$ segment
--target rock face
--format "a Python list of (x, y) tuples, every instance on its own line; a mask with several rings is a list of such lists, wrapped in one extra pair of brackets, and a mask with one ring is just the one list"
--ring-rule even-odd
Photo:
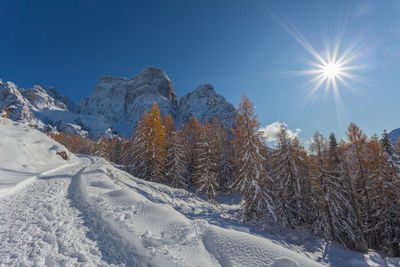
[[(51, 96), (45, 91), (43, 87), (36, 85), (33, 88), (25, 90), (22, 89), (21, 92), (22, 96), (30, 102), (35, 109), (35, 111), (39, 111), (47, 109), (48, 110), (59, 110), (63, 111), (67, 110), (66, 104), (56, 99)], [(55, 92), (55, 89), (53, 88), (53, 92)]]
[[(36, 85), (30, 89), (20, 89), (14, 84), (10, 82), (2, 82), (0, 79), (0, 107), (6, 109), (11, 119), (15, 121), (21, 121), (41, 130), (45, 130), (46, 128), (48, 118), (44, 114), (55, 112), (63, 113), (68, 112), (67, 105), (61, 101), (51, 96), (43, 87)], [(53, 87), (52, 92), (60, 95)], [(65, 99), (69, 101), (66, 97)]]
[(77, 107), (69, 98), (64, 95), (60, 94), (55, 88), (49, 87), (46, 91), (49, 95), (50, 96), (57, 101), (63, 103), (66, 109), (70, 111), (75, 112), (77, 108)]
[(206, 120), (211, 121), (215, 116), (222, 123), (227, 127), (232, 127), (235, 117), (235, 109), (233, 105), (225, 100), (225, 98), (221, 95), (216, 93), (213, 86), (209, 84), (200, 85), (200, 86), (192, 92), (187, 94), (180, 99), (179, 103), (179, 107), (180, 121), (183, 122), (188, 121), (193, 115), (203, 124)]
[(136, 125), (145, 110), (149, 110), (154, 102), (157, 102), (162, 115), (171, 114), (175, 119), (177, 116), (177, 98), (170, 80), (165, 72), (159, 69), (152, 67), (147, 67), (139, 74), (130, 79), (106, 76), (100, 79), (100, 83), (96, 86), (90, 97), (82, 99), (79, 104), (79, 112), (89, 114), (102, 115), (108, 120), (120, 123), (129, 121), (132, 125)]
[(33, 113), (34, 108), (32, 104), (26, 99), (18, 89), (16, 85), (11, 82), (3, 82), (0, 79), (0, 103), (1, 107), (6, 109), (9, 113), (10, 119), (17, 121), (22, 121), (35, 122), (35, 117)]
[(235, 118), (235, 110), (232, 104), (228, 103), (223, 96), (216, 93), (213, 86), (209, 84), (201, 85), (197, 89), (181, 98), (179, 103), (172, 84), (166, 73), (162, 70), (152, 67), (147, 67), (139, 74), (129, 79), (109, 76), (102, 77), (90, 96), (82, 98), (77, 106), (65, 96), (61, 95), (56, 89), (50, 88), (46, 90), (42, 87), (36, 85), (29, 90), (18, 89), (16, 85), (10, 82), (3, 83), (0, 79), (0, 109), (5, 108), (9, 113), (11, 119), (17, 121), (24, 121), (35, 127), (44, 131), (58, 131), (83, 135), (88, 134), (93, 138), (99, 138), (105, 135), (110, 136), (116, 133), (122, 136), (129, 136), (141, 118), (144, 111), (149, 109), (156, 101), (163, 116), (169, 114), (173, 117), (178, 127), (193, 116), (197, 117), (200, 122), (211, 121), (215, 116), (227, 127), (231, 127)]

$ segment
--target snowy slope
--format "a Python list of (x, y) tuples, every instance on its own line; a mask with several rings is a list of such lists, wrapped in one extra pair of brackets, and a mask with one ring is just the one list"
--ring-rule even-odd
[[(195, 219), (185, 215), (173, 206), (180, 202), (180, 208), (188, 208), (192, 206), (194, 214), (198, 214), (212, 208), (210, 204), (182, 190), (170, 189), (161, 185), (142, 181), (114, 168), (103, 160), (96, 158), (89, 158), (91, 163), (75, 182), (77, 203), (84, 208), (84, 212), (96, 222), (95, 229), (106, 229), (108, 241), (104, 245), (110, 258), (123, 258), (136, 250), (136, 256), (144, 261), (148, 260), (162, 266), (246, 266), (268, 266), (274, 263), (282, 261), (300, 266), (316, 266), (320, 265), (306, 257), (276, 244), (269, 240), (232, 229), (226, 229), (210, 223), (205, 219)], [(126, 249), (120, 249), (117, 257), (113, 246), (118, 247), (122, 238)], [(100, 243), (106, 242), (102, 234), (96, 233)], [(110, 178), (117, 182), (113, 184)], [(170, 201), (175, 203), (166, 204)], [(127, 262), (133, 264), (138, 262)], [(187, 198), (182, 201), (182, 197)]]
[[(228, 205), (214, 206), (189, 192), (135, 178), (125, 172), (115, 168), (103, 159), (86, 156), (70, 157), (69, 161), (61, 160), (54, 151), (63, 151), (64, 147), (56, 143), (40, 132), (6, 119), (0, 119), (0, 134), (4, 140), (0, 144), (0, 185), (11, 182), (17, 185), (22, 177), (36, 177), (28, 183), (24, 183), (16, 190), (9, 190), (7, 195), (0, 196), (0, 265), (23, 266), (107, 266), (111, 265), (118, 266), (319, 266), (324, 263), (334, 266), (395, 266), (400, 264), (400, 259), (383, 260), (376, 254), (365, 255), (343, 249), (327, 249), (319, 251), (288, 243), (273, 233), (263, 233), (235, 220), (233, 214), (238, 205)], [(322, 247), (336, 247), (325, 243)]]
[(60, 94), (56, 89), (52, 88), (46, 90), (42, 87), (37, 85), (30, 89), (21, 89), (11, 82), (2, 82), (0, 79), (0, 109), (5, 108), (9, 113), (11, 119), (25, 124), (45, 132), (52, 132), (57, 131), (61, 132), (81, 135), (83, 136), (89, 132), (91, 138), (105, 135), (109, 136), (108, 129), (113, 126), (101, 116), (82, 114), (77, 114), (75, 104), (66, 97)]
[[(22, 185), (32, 181), (39, 174), (45, 171), (50, 170), (73, 163), (77, 160), (74, 155), (68, 152), (66, 148), (42, 133), (30, 127), (8, 119), (0, 118), (0, 196), (11, 193)], [(56, 152), (67, 152), (70, 157), (68, 161), (62, 159)]]

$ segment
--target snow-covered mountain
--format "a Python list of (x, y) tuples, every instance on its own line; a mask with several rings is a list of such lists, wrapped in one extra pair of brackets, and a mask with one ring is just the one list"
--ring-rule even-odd
[(49, 97), (43, 89), (39, 86), (34, 86), (34, 88), (28, 90), (20, 89), (12, 82), (4, 82), (0, 79), (0, 104), (2, 109), (6, 109), (9, 113), (10, 119), (17, 121), (23, 121), (35, 127), (39, 128), (43, 128), (44, 123), (39, 120), (34, 113), (39, 111), (45, 108), (52, 110), (65, 110), (65, 106), (63, 106), (59, 103), (56, 103), (55, 99)]
[(37, 85), (28, 90), (20, 89), (13, 83), (0, 81), (0, 108), (5, 108), (10, 114), (10, 118), (16, 121), (23, 121), (43, 131), (59, 131), (84, 135), (88, 132), (91, 137), (97, 137), (114, 133), (124, 136), (129, 136), (141, 118), (144, 111), (149, 109), (153, 103), (157, 102), (162, 115), (171, 114), (178, 126), (195, 115), (200, 121), (211, 120), (216, 117), (228, 127), (232, 126), (235, 116), (235, 110), (232, 104), (228, 103), (223, 96), (216, 93), (213, 86), (208, 84), (199, 86), (196, 90), (183, 96), (179, 102), (170, 79), (163, 70), (153, 67), (146, 67), (141, 73), (129, 79), (109, 76), (102, 77), (89, 97), (82, 98), (77, 105), (53, 88), (46, 89)]
[(96, 85), (90, 97), (81, 99), (78, 110), (82, 113), (101, 115), (110, 121), (119, 123), (124, 122), (128, 122), (134, 125), (140, 120), (143, 112), (150, 109), (153, 103), (157, 102), (162, 115), (169, 114), (176, 118), (178, 107), (177, 102), (177, 98), (170, 80), (165, 72), (159, 69), (152, 67), (147, 67), (139, 74), (130, 79), (106, 76), (101, 78), (99, 84)]
[(400, 128), (398, 128), (393, 130), (389, 133), (389, 137), (393, 144), (396, 144), (400, 137)]
[[(399, 266), (400, 259), (384, 259), (372, 251), (367, 254), (358, 253), (300, 232), (281, 231), (277, 228), (268, 228), (267, 232), (260, 231), (248, 224), (239, 222), (235, 214), (239, 213), (240, 205), (227, 203), (216, 206), (185, 190), (171, 188), (167, 186), (138, 179), (114, 167), (103, 159), (90, 156), (76, 156), (69, 153), (66, 148), (39, 131), (24, 124), (0, 118), (0, 205), (0, 266), (11, 266), (196, 266), (366, 266)], [(63, 159), (59, 152), (67, 152), (68, 159)]]
[(192, 92), (189, 93), (182, 97), (179, 102), (179, 108), (180, 120), (181, 122), (188, 121), (190, 117), (194, 116), (201, 122), (210, 121), (212, 118), (217, 117), (219, 121), (223, 123), (228, 127), (232, 127), (235, 117), (235, 109), (233, 105), (225, 100), (225, 98), (221, 95), (216, 93), (213, 86), (210, 84), (205, 84), (200, 86)]

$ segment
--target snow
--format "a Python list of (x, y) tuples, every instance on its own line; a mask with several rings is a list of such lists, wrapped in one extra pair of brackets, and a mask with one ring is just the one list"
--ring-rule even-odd
[[(257, 231), (252, 227), (235, 220), (232, 211), (238, 210), (235, 204), (224, 204), (215, 206), (187, 191), (141, 180), (113, 167), (110, 163), (96, 157), (71, 155), (68, 161), (63, 160), (54, 152), (64, 150), (63, 146), (59, 145), (42, 133), (6, 119), (0, 119), (0, 133), (3, 138), (0, 142), (0, 183), (3, 189), (5, 182), (19, 185), (19, 189), (0, 196), (0, 265), (23, 266), (204, 266), (320, 266), (328, 264), (335, 266), (359, 266), (376, 265), (399, 266), (400, 259), (382, 259), (378, 253), (363, 254), (343, 249), (336, 254), (324, 255), (328, 250), (318, 253), (309, 248), (289, 244), (286, 237), (280, 238), (275, 230), (268, 234)], [(294, 242), (301, 241), (298, 236), (292, 235)], [(35, 177), (31, 182), (23, 184), (29, 177)]]
[(1, 118), (0, 123), (1, 134), (0, 143), (0, 197), (8, 194), (36, 179), (38, 174), (45, 172), (67, 164), (72, 164), (76, 159), (74, 155), (69, 153), (70, 158), (69, 162), (64, 160), (56, 153), (62, 151), (69, 152), (66, 148), (42, 133), (28, 126), (7, 119)]

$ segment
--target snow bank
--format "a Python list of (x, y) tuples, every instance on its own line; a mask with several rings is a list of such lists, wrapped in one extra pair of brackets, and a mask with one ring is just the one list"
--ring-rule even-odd
[[(75, 155), (69, 153), (67, 149), (44, 134), (28, 126), (0, 117), (0, 197), (10, 193), (34, 180), (37, 175), (45, 171), (64, 166), (72, 163), (76, 161)], [(63, 160), (57, 152), (66, 151), (70, 158), (68, 161)]]
[[(122, 262), (128, 265), (183, 266), (315, 266), (321, 265), (305, 256), (278, 245), (267, 239), (242, 232), (227, 229), (211, 224), (206, 219), (190, 219), (166, 202), (174, 201), (174, 197), (168, 200), (166, 190), (175, 195), (177, 201), (183, 201), (185, 195), (184, 190), (167, 189), (164, 186), (139, 180), (115, 168), (102, 159), (86, 157), (92, 162), (79, 174), (79, 178), (72, 181), (75, 203), (85, 216), (92, 228), (93, 235), (109, 263), (117, 264)], [(191, 200), (200, 203), (191, 203), (198, 206), (197, 211), (204, 212), (208, 205), (199, 199), (191, 196)], [(124, 183), (125, 179), (129, 179), (130, 183)], [(119, 184), (115, 184), (112, 179)]]

